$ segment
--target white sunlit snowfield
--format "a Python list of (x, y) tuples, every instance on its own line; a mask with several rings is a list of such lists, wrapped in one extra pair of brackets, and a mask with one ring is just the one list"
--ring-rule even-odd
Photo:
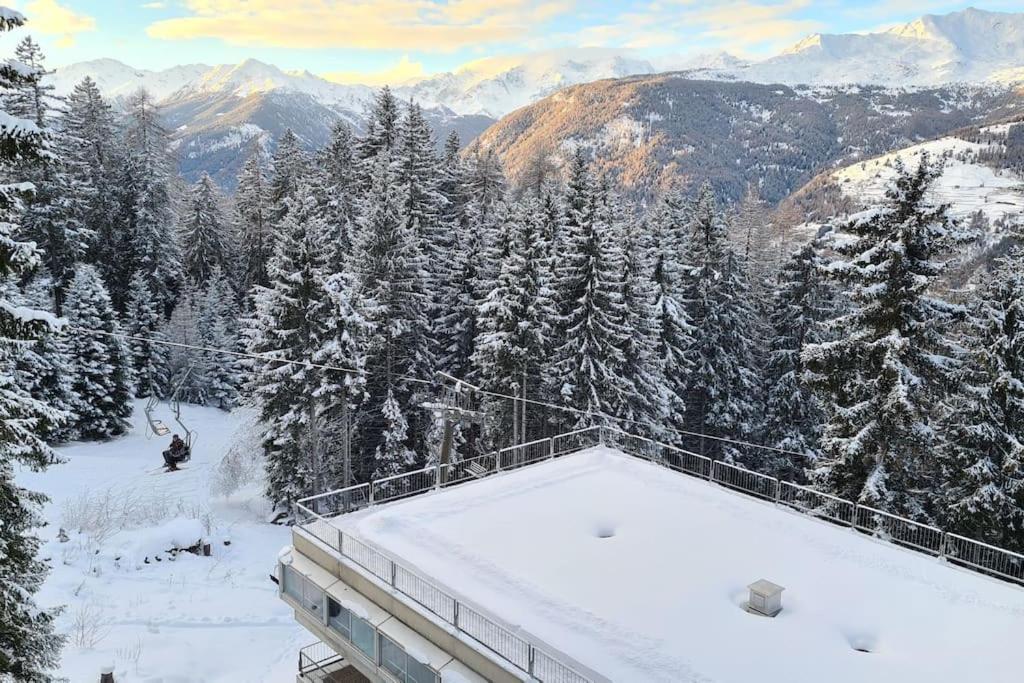
[[(218, 464), (234, 442), (254, 445), (252, 412), (243, 409), (230, 414), (215, 409), (183, 406), (184, 420), (199, 435), (192, 461), (180, 472), (164, 473), (160, 467), (168, 439), (146, 438), (143, 402), (136, 402), (130, 433), (107, 443), (75, 443), (57, 449), (66, 462), (40, 474), (24, 472), (17, 478), (21, 485), (44, 492), (52, 499), (44, 512), (49, 525), (39, 532), (45, 542), (41, 556), (51, 559), (53, 569), (37, 599), (41, 605), (65, 605), (57, 627), (69, 636), (58, 673), (73, 683), (98, 681), (103, 666), (113, 666), (117, 683), (262, 682), (294, 680), (297, 650), (313, 639), (294, 622), (290, 609), (279, 600), (269, 576), (280, 548), (290, 542), (290, 528), (266, 523), (269, 509), (261, 495), (256, 469), (242, 473), (243, 487), (224, 496), (226, 479)], [(194, 544), (198, 535), (211, 542), (211, 557), (167, 552), (172, 546)], [(69, 534), (66, 543), (57, 538), (62, 526)], [(172, 425), (166, 404), (160, 417)]]
[[(613, 681), (832, 683), (936, 683), (974, 681), (1007, 683), (1020, 682), (1019, 640), (1024, 630), (1024, 590), (822, 521), (815, 520), (601, 447), (524, 469), (337, 518), (335, 525), (416, 569), (463, 600), (525, 632)], [(745, 612), (748, 584), (762, 578), (784, 585), (783, 610), (774, 620)]]

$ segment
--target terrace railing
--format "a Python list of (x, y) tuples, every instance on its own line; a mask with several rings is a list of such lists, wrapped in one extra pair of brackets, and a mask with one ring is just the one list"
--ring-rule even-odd
[(302, 648), (299, 653), (298, 673), (300, 679), (314, 683), (324, 683), (333, 672), (345, 661), (343, 657), (337, 653), (333, 649), (322, 642), (319, 642)]
[(303, 499), (295, 505), (295, 522), (301, 529), (333, 550), (339, 558), (348, 560), (524, 672), (545, 683), (591, 683), (592, 680), (491, 617), (486, 616), (427, 579), (330, 523), (329, 518), (364, 508), (487, 477), (505, 471), (552, 459), (605, 443), (625, 453), (781, 507), (812, 516), (992, 576), (1024, 585), (1024, 555), (1015, 553), (787, 481), (606, 426), (596, 426), (511, 447), (471, 459), (443, 465), (438, 465)]

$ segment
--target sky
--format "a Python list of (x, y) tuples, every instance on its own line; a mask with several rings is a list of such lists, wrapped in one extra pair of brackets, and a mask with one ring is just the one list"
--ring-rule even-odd
[[(566, 47), (594, 46), (631, 49), (652, 60), (670, 60), (684, 55), (723, 50), (748, 58), (766, 57), (814, 32), (843, 33), (879, 30), (931, 13), (943, 13), (969, 7), (970, 3), (941, 0), (655, 0), (640, 1), (582, 0), (0, 0), (0, 5), (12, 6), (29, 17), (29, 25), (18, 33), (29, 33), (42, 44), (52, 67), (106, 56), (145, 70), (190, 63), (223, 64), (254, 58), (290, 70), (304, 69), (340, 82), (391, 83), (453, 69), (482, 58)], [(1020, 10), (1020, 0), (991, 0), (977, 7), (990, 10)]]

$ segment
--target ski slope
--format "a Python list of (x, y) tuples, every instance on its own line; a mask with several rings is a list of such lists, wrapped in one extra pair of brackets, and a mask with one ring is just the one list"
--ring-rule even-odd
[[(214, 409), (183, 406), (184, 421), (199, 434), (193, 460), (177, 473), (161, 472), (161, 453), (169, 439), (146, 438), (141, 402), (137, 402), (130, 433), (108, 443), (75, 443), (57, 450), (68, 461), (43, 473), (21, 472), (18, 482), (52, 497), (44, 513), (50, 525), (40, 531), (45, 543), (42, 556), (49, 557), (54, 568), (37, 599), (42, 606), (65, 605), (57, 627), (70, 636), (58, 672), (73, 683), (97, 681), (102, 666), (114, 666), (117, 683), (272, 682), (295, 680), (297, 650), (313, 639), (295, 623), (291, 611), (277, 598), (274, 584), (267, 578), (280, 548), (290, 542), (289, 528), (264, 523), (268, 510), (255, 480), (228, 498), (210, 494), (218, 463), (237, 436), (252, 442), (252, 415), (244, 410), (230, 414)], [(199, 533), (212, 543), (211, 558), (182, 553), (173, 558), (164, 551), (176, 544), (190, 544)], [(70, 540), (60, 543), (57, 532), (65, 526)], [(86, 533), (77, 533), (72, 521), (89, 528)], [(164, 421), (172, 425), (168, 408), (162, 406)]]
[[(614, 681), (643, 682), (927, 683), (1020, 682), (1019, 640), (1024, 628), (1024, 590), (876, 540), (849, 529), (818, 521), (600, 447), (520, 470), (336, 518), (334, 524), (414, 568), (461, 599), (527, 633)], [(784, 585), (783, 610), (774, 620), (745, 612), (746, 585), (762, 578)]]

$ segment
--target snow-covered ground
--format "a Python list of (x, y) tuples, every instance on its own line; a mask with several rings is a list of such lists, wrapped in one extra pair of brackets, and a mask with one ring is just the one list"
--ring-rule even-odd
[[(336, 524), (447, 586), (453, 593), (522, 629), (615, 681), (849, 683), (957, 682), (1009, 683), (1020, 680), (1019, 641), (1024, 629), (1024, 590), (861, 535), (857, 532), (807, 518), (601, 447), (529, 468), (337, 518)], [(773, 620), (745, 612), (746, 585), (762, 578), (784, 585), (783, 612)]]
[[(1009, 171), (995, 169), (977, 161), (978, 153), (994, 149), (998, 142), (980, 144), (953, 137), (947, 137), (912, 146), (841, 169), (833, 176), (844, 194), (868, 205), (881, 199), (887, 186), (896, 176), (895, 160), (901, 159), (908, 168), (916, 167), (922, 154), (927, 152), (933, 160), (945, 160), (945, 166), (933, 189), (933, 198), (940, 203), (949, 203), (952, 215), (967, 216), (981, 210), (991, 221), (1024, 212), (1024, 180)], [(984, 130), (992, 134), (1005, 133), (1006, 127), (992, 127)]]
[[(253, 682), (294, 680), (297, 650), (313, 639), (294, 622), (291, 612), (277, 597), (269, 576), (280, 548), (290, 542), (289, 528), (264, 523), (269, 510), (259, 495), (259, 484), (253, 481), (228, 497), (211, 491), (219, 489), (218, 464), (238, 435), (253, 434), (251, 413), (184, 406), (184, 421), (199, 434), (193, 460), (176, 474), (159, 471), (166, 439), (146, 438), (142, 402), (138, 402), (130, 433), (109, 443), (77, 443), (58, 449), (67, 462), (40, 474), (26, 472), (19, 476), (20, 484), (46, 493), (52, 498), (44, 513), (50, 525), (40, 531), (46, 542), (42, 553), (52, 560), (53, 570), (38, 597), (42, 605), (66, 605), (58, 627), (70, 634), (59, 672), (73, 683), (98, 681), (102, 666), (114, 665), (118, 683)], [(199, 534), (212, 543), (212, 557), (166, 553), (174, 545), (191, 545)], [(60, 527), (67, 529), (69, 540), (63, 543), (57, 538)], [(163, 419), (171, 425), (168, 408), (162, 405)]]

